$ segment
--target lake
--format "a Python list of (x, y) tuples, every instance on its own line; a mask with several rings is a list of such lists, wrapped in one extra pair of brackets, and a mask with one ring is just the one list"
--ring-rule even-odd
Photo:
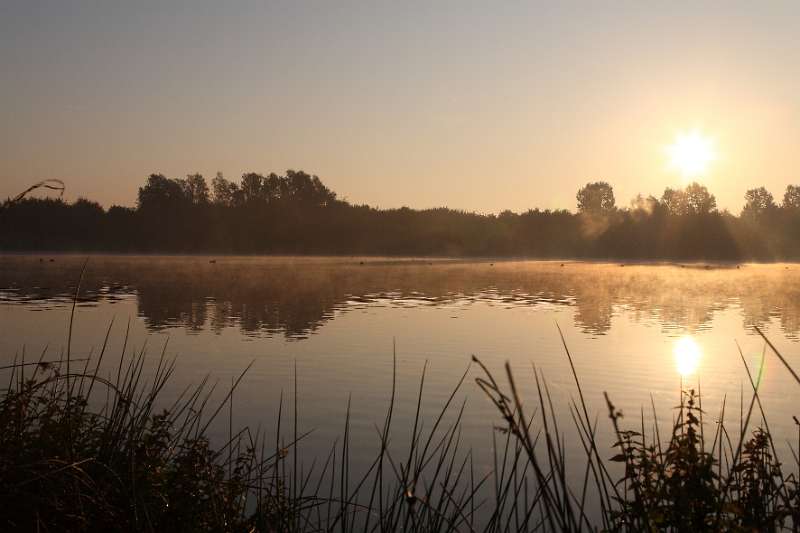
[[(743, 390), (745, 410), (750, 386), (739, 349), (754, 374), (761, 370), (760, 394), (781, 460), (792, 463), (789, 441), (796, 442), (797, 429), (792, 419), (799, 386), (752, 327), (758, 325), (791, 363), (800, 369), (800, 264), (641, 264), (433, 259), (269, 257), (139, 256), (91, 255), (78, 290), (71, 349), (75, 359), (98, 354), (110, 325), (108, 350), (100, 372), (115, 373), (128, 327), (127, 355), (143, 348), (149, 355), (146, 377), (163, 351), (178, 361), (165, 400), (175, 399), (185, 387), (208, 376), (222, 391), (252, 362), (234, 395), (233, 425), (259, 427), (274, 435), (279, 406), (283, 402), (283, 431), (293, 432), (291, 413), (297, 408), (298, 433), (314, 430), (299, 446), (302, 462), (325, 456), (343, 432), (349, 400), (352, 462), (365, 469), (378, 442), (376, 427), (382, 425), (393, 388), (393, 356), (396, 352), (396, 397), (393, 445), (402, 448), (411, 428), (424, 366), (422, 416), (429, 428), (464, 372), (468, 375), (456, 398), (450, 422), (465, 399), (461, 440), (473, 451), (476, 469), (487, 473), (492, 467), (492, 446), (503, 420), (473, 381), (481, 372), (470, 360), (474, 354), (505, 384), (503, 364), (509, 360), (527, 405), (535, 406), (534, 364), (547, 381), (564, 432), (572, 430), (568, 404), (577, 393), (558, 328), (572, 354), (591, 416), (597, 415), (600, 441), (609, 444), (601, 453), (613, 456), (611, 430), (602, 393), (607, 391), (629, 426), (652, 425), (651, 397), (667, 435), (681, 387), (701, 389), (707, 424), (713, 425), (726, 397), (726, 423), (738, 427)], [(86, 256), (72, 255), (0, 255), (0, 350), (3, 366), (17, 359), (34, 360), (47, 348), (47, 359), (57, 359), (66, 348), (72, 302)], [(567, 456), (583, 457), (578, 441), (567, 439)], [(219, 439), (228, 432), (228, 416), (212, 428)]]

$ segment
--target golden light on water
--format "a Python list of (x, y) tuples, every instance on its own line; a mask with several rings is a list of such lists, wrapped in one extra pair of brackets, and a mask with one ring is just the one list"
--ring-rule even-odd
[(681, 376), (689, 376), (695, 374), (699, 365), (702, 353), (700, 348), (692, 337), (687, 335), (679, 339), (674, 346), (673, 353), (677, 369)]
[(671, 145), (667, 147), (670, 167), (678, 171), (686, 178), (694, 178), (706, 174), (710, 164), (716, 160), (717, 156), (715, 144), (713, 140), (696, 130), (679, 134)]

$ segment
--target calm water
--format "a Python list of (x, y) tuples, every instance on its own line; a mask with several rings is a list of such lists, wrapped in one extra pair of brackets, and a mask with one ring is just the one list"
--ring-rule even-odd
[[(177, 358), (177, 371), (166, 399), (208, 374), (224, 387), (254, 360), (235, 397), (234, 422), (273, 430), (281, 394), (290, 410), (295, 366), (297, 371), (299, 430), (316, 430), (302, 445), (305, 458), (322, 455), (342, 432), (347, 401), (351, 397), (355, 459), (365, 461), (376, 442), (374, 424), (381, 424), (391, 391), (393, 341), (396, 345), (398, 393), (396, 443), (409, 432), (423, 366), (427, 360), (423, 413), (429, 423), (475, 355), (500, 374), (504, 361), (510, 361), (527, 395), (533, 395), (532, 364), (544, 372), (566, 427), (570, 421), (566, 403), (576, 393), (556, 325), (560, 326), (572, 351), (589, 407), (600, 416), (601, 439), (611, 443), (602, 393), (607, 391), (633, 427), (640, 424), (640, 408), (646, 405), (645, 422), (651, 424), (650, 394), (662, 420), (670, 421), (681, 384), (702, 388), (703, 406), (713, 419), (725, 395), (735, 406), (737, 428), (741, 391), (748, 386), (736, 342), (754, 371), (759, 366), (764, 344), (750, 326), (759, 324), (785, 356), (800, 369), (800, 265), (631, 265), (560, 262), (482, 262), (335, 258), (195, 257), (91, 256), (81, 286), (73, 339), (75, 357), (98, 349), (112, 320), (107, 372), (115, 365), (130, 322), (129, 349), (146, 347), (153, 360), (164, 350)], [(25, 351), (26, 359), (36, 358), (46, 346), (54, 359), (65, 346), (71, 301), (84, 257), (60, 256), (0, 256), (0, 352), (5, 365)], [(792, 420), (800, 388), (771, 353), (766, 353), (761, 394), (782, 460), (791, 462), (787, 440), (797, 438)], [(473, 448), (481, 470), (491, 465), (492, 427), (501, 421), (472, 380), (478, 373), (474, 366), (457, 400), (467, 399), (462, 440)]]

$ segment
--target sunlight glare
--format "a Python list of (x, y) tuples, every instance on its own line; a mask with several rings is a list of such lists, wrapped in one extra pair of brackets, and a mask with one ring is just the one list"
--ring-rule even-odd
[(692, 337), (687, 335), (679, 339), (675, 344), (673, 352), (677, 369), (680, 375), (686, 377), (696, 373), (701, 357), (701, 352), (700, 348)]
[(716, 158), (716, 149), (712, 140), (695, 129), (694, 131), (679, 134), (673, 143), (667, 149), (671, 167), (679, 172), (686, 178), (691, 178), (705, 174), (709, 166)]

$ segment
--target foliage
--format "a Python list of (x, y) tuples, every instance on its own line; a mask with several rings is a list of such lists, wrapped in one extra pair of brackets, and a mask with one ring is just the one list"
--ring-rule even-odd
[[(624, 475), (618, 482), (624, 486), (618, 509), (611, 513), (615, 522), (637, 530), (672, 530), (679, 531), (728, 530), (773, 531), (798, 522), (800, 503), (794, 477), (786, 479), (774, 455), (771, 437), (763, 428), (756, 428), (747, 441), (740, 442), (740, 449), (733, 449), (722, 424), (718, 425), (713, 444), (708, 447), (703, 436), (703, 413), (699, 405), (699, 396), (693, 389), (682, 393), (683, 398), (670, 440), (665, 444), (648, 440), (643, 431), (619, 430), (621, 415), (609, 401), (609, 412), (619, 440), (614, 444), (621, 452), (611, 460), (624, 463)], [(730, 464), (726, 474), (722, 473), (722, 464)]]
[[(132, 358), (124, 372), (113, 383), (97, 375), (70, 371), (69, 363), (39, 360), (26, 377), (24, 363), (15, 366), (9, 389), (4, 390), (0, 402), (0, 493), (4, 506), (0, 529), (20, 531), (222, 531), (245, 530), (257, 523), (273, 523), (286, 497), (273, 474), (278, 461), (265, 455), (248, 431), (239, 434), (219, 450), (211, 447), (204, 430), (202, 386), (194, 391), (185, 402), (174, 405), (172, 409), (157, 411), (154, 406), (174, 367), (161, 360), (151, 385), (139, 384), (144, 358), (141, 354)], [(93, 390), (98, 394), (101, 387), (108, 400), (98, 408), (89, 401)], [(251, 511), (254, 501), (259, 512)]]
[(740, 218), (716, 209), (716, 199), (705, 187), (695, 182), (680, 190), (666, 188), (661, 198), (637, 196), (628, 208), (616, 208), (613, 189), (607, 182), (590, 182), (578, 192), (578, 212), (533, 209), (519, 214), (507, 210), (498, 215), (486, 215), (448, 209), (380, 209), (344, 202), (317, 177), (291, 169), (283, 175), (246, 173), (237, 184), (217, 174), (209, 187), (199, 173), (175, 180), (154, 173), (139, 190), (137, 209), (113, 206), (107, 210), (84, 199), (71, 204), (57, 199), (25, 199), (6, 202), (0, 209), (0, 250), (91, 250), (133, 252), (176, 252), (405, 255), (520, 256), (548, 258), (604, 258), (726, 260), (790, 260), (800, 258), (800, 188), (789, 185), (782, 205), (777, 207), (765, 188), (750, 189)]
[[(279, 404), (275, 444), (267, 444), (263, 434), (244, 428), (234, 434), (229, 420), (229, 440), (213, 447), (206, 431), (225, 405), (232, 414), (234, 385), (216, 409), (208, 414), (209, 396), (202, 385), (186, 391), (165, 410), (158, 399), (176, 367), (161, 356), (151, 383), (143, 383), (144, 351), (121, 357), (116, 379), (102, 379), (98, 370), (105, 353), (105, 343), (91, 372), (89, 359), (62, 358), (57, 361), (16, 362), (9, 367), (9, 384), (0, 395), (0, 497), (4, 505), (0, 529), (19, 531), (411, 531), (638, 531), (770, 531), (793, 528), (800, 520), (800, 496), (796, 472), (788, 474), (778, 460), (762, 409), (762, 426), (748, 432), (761, 378), (752, 379), (753, 397), (740, 425), (738, 440), (725, 428), (724, 403), (710, 446), (705, 434), (699, 393), (684, 391), (670, 438), (664, 444), (659, 438), (657, 418), (649, 440), (643, 428), (621, 429), (622, 414), (607, 400), (610, 418), (617, 436), (616, 455), (609, 457), (597, 439), (596, 421), (591, 420), (570, 352), (564, 344), (578, 391), (569, 408), (586, 464), (579, 457), (566, 460), (566, 441), (543, 373), (534, 367), (536, 407), (526, 415), (521, 393), (507, 364), (508, 392), (504, 392), (487, 368), (475, 358), (484, 375), (475, 379), (500, 412), (504, 424), (494, 427), (494, 469), (482, 476), (475, 471), (472, 450), (463, 449), (460, 423), (467, 404), (454, 401), (470, 369), (463, 374), (431, 425), (420, 415), (426, 370), (422, 374), (413, 425), (405, 448), (392, 445), (395, 383), (383, 425), (377, 429), (378, 445), (365, 473), (356, 478), (350, 459), (350, 402), (343, 418), (343, 435), (320, 468), (299, 466), (296, 409), (293, 439), (287, 444), (281, 434), (283, 403)], [(567, 471), (582, 471), (583, 485), (572, 482)], [(599, 512), (591, 510), (590, 496), (599, 500)], [(614, 464), (623, 466), (617, 478)]]
[(763, 187), (748, 190), (745, 195), (745, 205), (742, 212), (742, 216), (761, 217), (768, 213), (774, 212), (777, 208), (772, 194)]
[(613, 189), (609, 183), (602, 181), (587, 184), (579, 190), (576, 196), (578, 205), (578, 210), (582, 212), (595, 213), (607, 213), (612, 212), (615, 208), (615, 199)]
[[(513, 435), (528, 457), (540, 494), (544, 529), (551, 531), (595, 530), (599, 527), (606, 531), (762, 531), (795, 530), (800, 522), (800, 494), (797, 471), (788, 474), (778, 459), (758, 393), (761, 376), (753, 377), (742, 357), (754, 392), (747, 411), (741, 415), (739, 435), (733, 437), (725, 425), (725, 406), (724, 401), (711, 444), (707, 441), (700, 395), (693, 390), (683, 391), (671, 435), (665, 443), (661, 441), (654, 407), (654, 425), (648, 440), (643, 412), (641, 426), (634, 430), (620, 428), (622, 414), (605, 395), (609, 414), (617, 440), (613, 445), (618, 453), (610, 458), (601, 456), (596, 426), (589, 416), (572, 356), (564, 342), (579, 398), (571, 401), (570, 410), (584, 455), (585, 465), (568, 462), (548, 386), (541, 372), (534, 367), (535, 391), (540, 403), (531, 418), (526, 417), (520, 391), (507, 363), (508, 391), (504, 391), (488, 369), (478, 361), (485, 374), (476, 381), (501, 413), (509, 434)], [(587, 516), (586, 495), (590, 491), (599, 497), (602, 516), (599, 523)], [(570, 485), (567, 474), (567, 466), (585, 471), (582, 487)], [(763, 424), (749, 432), (750, 419), (757, 404)], [(765, 337), (766, 342), (800, 384), (800, 380), (779, 352)], [(612, 463), (622, 466), (619, 477), (614, 476)]]

